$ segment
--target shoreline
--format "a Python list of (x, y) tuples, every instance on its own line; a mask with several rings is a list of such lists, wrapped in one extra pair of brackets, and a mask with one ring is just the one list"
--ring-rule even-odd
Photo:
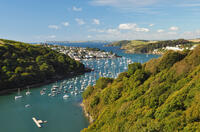
[[(85, 69), (85, 70), (84, 72), (76, 73), (75, 73), (71, 75), (58, 76), (58, 75), (55, 77), (51, 79), (47, 80), (43, 81), (45, 82), (41, 82), (34, 84), (25, 86), (20, 88), (21, 91), (27, 89), (27, 86), (29, 86), (29, 88), (35, 88), (45, 85), (56, 82), (57, 81), (70, 78), (73, 77), (84, 74), (85, 73), (93, 71), (90, 69)], [(6, 95), (11, 94), (17, 91), (19, 89), (17, 88), (10, 88), (12, 89), (7, 89), (0, 91), (0, 96), (2, 95)]]
[(145, 53), (134, 52), (130, 52), (129, 49), (123, 48), (119, 46), (112, 46), (104, 45), (104, 47), (119, 47), (117, 48), (123, 51), (123, 53), (130, 54), (143, 54), (156, 55), (162, 55), (165, 53), (161, 52), (155, 53), (151, 52)]
[(90, 124), (94, 122), (94, 120), (91, 115), (87, 112), (86, 108), (83, 102), (82, 101), (79, 105), (82, 107), (84, 114), (87, 118)]

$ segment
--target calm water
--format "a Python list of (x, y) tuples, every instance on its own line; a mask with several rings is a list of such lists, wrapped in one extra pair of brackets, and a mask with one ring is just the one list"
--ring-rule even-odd
[[(95, 71), (76, 77), (69, 79), (62, 80), (56, 83), (60, 88), (61, 93), (56, 95), (53, 97), (48, 95), (51, 91), (52, 86), (56, 84), (55, 83), (36, 88), (30, 90), (31, 94), (32, 95), (26, 96), (26, 90), (19, 92), (23, 97), (17, 100), (14, 99), (18, 92), (8, 95), (0, 96), (0, 132), (78, 132), (89, 125), (88, 121), (85, 117), (81, 108), (79, 105), (82, 99), (81, 94), (84, 90), (89, 84), (93, 85), (100, 76), (115, 77), (121, 72), (127, 70), (127, 64), (134, 62), (139, 62), (143, 63), (147, 61), (152, 58), (156, 58), (159, 57), (155, 55), (135, 54), (129, 55), (124, 53), (116, 47), (103, 47), (102, 44), (83, 44), (82, 47), (96, 47), (107, 51), (111, 51), (116, 53), (124, 57), (120, 58), (112, 59), (88, 60), (82, 62), (87, 66), (95, 69)], [(35, 124), (32, 119), (32, 117), (36, 117), (37, 119), (46, 120), (49, 122), (42, 125), (42, 128), (37, 128)], [(47, 89), (44, 95), (41, 95), (40, 92), (43, 88)], [(63, 96), (66, 94), (69, 95), (69, 98), (63, 100)], [(66, 44), (69, 46), (80, 46), (80, 44)], [(29, 103), (30, 107), (24, 107)], [(68, 93), (64, 93), (65, 90)]]

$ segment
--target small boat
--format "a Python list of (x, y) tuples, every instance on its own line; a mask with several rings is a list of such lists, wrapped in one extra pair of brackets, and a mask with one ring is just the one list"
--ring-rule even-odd
[(63, 97), (63, 99), (65, 99), (69, 98), (69, 95), (65, 94)]
[(41, 90), (40, 93), (42, 95), (46, 94), (45, 93), (45, 91)]
[(18, 94), (19, 95), (15, 96), (15, 100), (22, 98), (22, 96), (20, 94), (20, 89), (18, 87)]
[(79, 93), (75, 92), (75, 94), (74, 92), (75, 96)]
[(30, 95), (31, 93), (29, 89), (29, 87), (27, 87), (28, 91), (27, 89), (26, 95)]
[(39, 128), (43, 127), (40, 125), (43, 123), (47, 123), (47, 121), (38, 120), (34, 117), (31, 119), (34, 121), (38, 128)]
[(57, 84), (57, 81), (56, 84), (52, 86), (52, 89), (58, 89), (59, 88)]
[(50, 95), (54, 97), (54, 96), (57, 94), (53, 93)]
[(30, 104), (26, 104), (25, 106), (26, 108), (30, 107)]
[(57, 88), (53, 88), (55, 87), (51, 88), (51, 91), (57, 91)]

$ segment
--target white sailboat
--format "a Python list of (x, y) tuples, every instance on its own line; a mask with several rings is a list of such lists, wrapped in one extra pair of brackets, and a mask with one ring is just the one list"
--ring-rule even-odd
[(29, 87), (27, 87), (28, 89), (26, 93), (26, 95), (30, 95), (31, 93), (29, 89)]
[(15, 100), (20, 99), (18, 98), (22, 98), (22, 96), (20, 94), (20, 89), (18, 87), (18, 94), (19, 95), (15, 96)]

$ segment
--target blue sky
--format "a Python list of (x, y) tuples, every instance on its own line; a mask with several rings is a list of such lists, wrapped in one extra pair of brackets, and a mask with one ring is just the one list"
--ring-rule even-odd
[(187, 38), (185, 39), (194, 38), (200, 38), (200, 0), (122, 0), (0, 0), (0, 38), (29, 42), (36, 42), (50, 40), (56, 40), (60, 41), (69, 40), (109, 40), (138, 39), (159, 40), (168, 39)]

